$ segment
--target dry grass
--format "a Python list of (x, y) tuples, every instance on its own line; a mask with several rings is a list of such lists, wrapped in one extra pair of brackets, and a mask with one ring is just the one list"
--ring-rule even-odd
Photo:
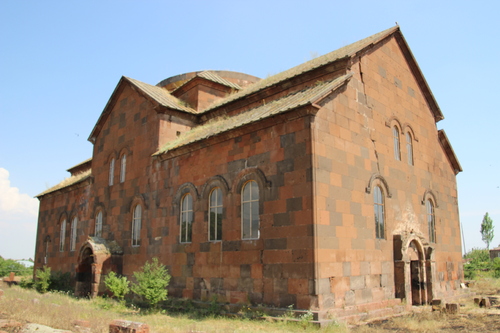
[(93, 300), (77, 299), (61, 293), (49, 293), (41, 295), (32, 290), (28, 290), (17, 287), (3, 289), (5, 293), (0, 302), (0, 313), (5, 317), (23, 322), (37, 323), (59, 329), (74, 330), (73, 324), (74, 320), (89, 320), (92, 332), (108, 332), (110, 322), (115, 319), (122, 319), (147, 323), (150, 327), (150, 332), (244, 332), (314, 332), (337, 333), (347, 333), (349, 329), (344, 325), (332, 326), (320, 329), (311, 325), (301, 325), (297, 323), (257, 321), (258, 320), (204, 317), (195, 317), (192, 313), (180, 314), (142, 314), (137, 310), (126, 308), (110, 300), (99, 298)]
[[(182, 314), (144, 314), (137, 310), (126, 308), (113, 301), (99, 298), (93, 300), (77, 299), (64, 294), (52, 293), (41, 295), (32, 290), (27, 290), (16, 287), (2, 289), (6, 292), (0, 301), (0, 316), (17, 320), (23, 322), (31, 322), (61, 329), (74, 330), (73, 324), (74, 320), (88, 320), (91, 324), (91, 332), (108, 332), (108, 324), (115, 319), (122, 319), (142, 322), (149, 324), (151, 333), (159, 332), (284, 332), (358, 333), (389, 332), (421, 333), (432, 332), (473, 332), (480, 333), (496, 331), (500, 331), (500, 309), (495, 307), (490, 309), (478, 308), (471, 299), (463, 302), (465, 306), (461, 307), (460, 314), (450, 315), (440, 312), (431, 312), (429, 307), (419, 307), (420, 312), (408, 315), (380, 320), (348, 329), (345, 325), (332, 326), (320, 329), (310, 325), (302, 325), (294, 323), (258, 321), (254, 320), (205, 317), (197, 317), (193, 312)], [(476, 282), (473, 289), (478, 295), (496, 294), (500, 287), (500, 280), (492, 279), (484, 279)]]

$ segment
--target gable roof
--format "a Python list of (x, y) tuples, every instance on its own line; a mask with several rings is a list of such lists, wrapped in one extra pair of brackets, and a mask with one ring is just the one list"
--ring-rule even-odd
[(232, 102), (246, 97), (261, 90), (274, 86), (282, 82), (302, 74), (343, 59), (351, 58), (378, 43), (388, 37), (394, 35), (410, 68), (420, 87), (436, 122), (445, 119), (416, 61), (398, 26), (390, 28), (361, 40), (353, 43), (321, 56), (265, 79), (261, 80), (222, 100), (216, 102), (199, 113), (206, 113)]
[(314, 104), (340, 87), (352, 77), (350, 73), (331, 81), (319, 83), (314, 86), (306, 88), (300, 91), (288, 95), (279, 99), (244, 112), (231, 117), (223, 117), (214, 119), (202, 125), (195, 127), (190, 131), (183, 133), (176, 139), (167, 143), (158, 151), (153, 155), (160, 155), (179, 148), (208, 138), (248, 124), (292, 110), (296, 108), (310, 104)]
[(128, 77), (122, 76), (95, 125), (88, 139), (89, 141), (93, 142), (101, 129), (102, 123), (106, 120), (110, 113), (112, 108), (116, 102), (120, 91), (127, 84), (133, 87), (140, 94), (154, 103), (167, 108), (191, 114), (196, 114), (197, 111), (185, 105), (176, 97), (171, 95), (167, 90), (160, 87), (148, 84)]
[(90, 178), (91, 176), (91, 170), (89, 169), (85, 171), (77, 174), (65, 179), (58, 184), (35, 196), (35, 197), (39, 198), (50, 193), (63, 189), (82, 182)]
[(174, 93), (186, 85), (190, 82), (198, 78), (202, 78), (228, 87), (234, 89), (239, 90), (243, 89), (237, 84), (229, 81), (223, 78), (212, 71), (204, 71), (199, 73), (198, 73), (192, 78), (185, 82), (174, 90), (171, 92)]

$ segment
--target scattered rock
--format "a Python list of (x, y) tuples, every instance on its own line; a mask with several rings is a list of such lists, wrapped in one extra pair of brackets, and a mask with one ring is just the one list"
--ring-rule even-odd
[(447, 303), (446, 306), (446, 312), (449, 314), (458, 314), (460, 310), (460, 307), (458, 303)]
[(138, 322), (134, 322), (125, 320), (115, 320), (110, 323), (109, 328), (109, 333), (149, 333), (149, 327), (147, 324)]
[(431, 303), (432, 307), (432, 311), (442, 311), (443, 307), (443, 304), (441, 299), (433, 299)]
[(488, 297), (482, 297), (479, 303), (480, 308), (481, 307), (490, 308), (491, 306), (491, 305), (490, 301)]
[(20, 332), (21, 333), (73, 333), (72, 331), (56, 329), (47, 326), (36, 324), (26, 324)]

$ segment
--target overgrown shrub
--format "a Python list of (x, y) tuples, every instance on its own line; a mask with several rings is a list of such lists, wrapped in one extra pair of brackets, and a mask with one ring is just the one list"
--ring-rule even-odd
[(35, 287), (38, 292), (42, 293), (46, 293), (49, 289), (51, 282), (51, 268), (49, 267), (45, 267), (41, 269), (38, 269), (36, 272)]
[(167, 299), (168, 290), (166, 289), (170, 281), (171, 276), (169, 275), (167, 270), (163, 264), (159, 263), (158, 258), (153, 258), (151, 264), (148, 260), (139, 272), (134, 272), (134, 276), (137, 282), (133, 284), (131, 288), (134, 293), (144, 298), (149, 305), (153, 308), (156, 309), (159, 302)]
[(500, 278), (500, 257), (499, 259), (498, 257), (494, 259), (491, 264), (493, 272), (493, 276), (496, 278)]
[(19, 285), (21, 288), (28, 289), (33, 289), (35, 284), (35, 283), (32, 277), (23, 277), (19, 283)]
[(105, 278), (104, 282), (108, 290), (118, 299), (123, 302), (125, 296), (129, 293), (130, 289), (129, 286), (130, 282), (128, 281), (127, 277), (123, 276), (119, 277), (115, 272), (111, 271)]
[(71, 282), (72, 278), (70, 272), (62, 273), (62, 271), (58, 271), (54, 272), (51, 272), (50, 281), (50, 286), (49, 290), (52, 291), (73, 292), (73, 288)]
[(464, 264), (464, 275), (465, 279), (474, 279), (477, 275), (478, 272), (483, 271), (487, 271), (492, 269), (492, 263), (489, 256), (489, 251), (486, 249), (473, 249), (465, 255), (464, 258), (469, 260)]

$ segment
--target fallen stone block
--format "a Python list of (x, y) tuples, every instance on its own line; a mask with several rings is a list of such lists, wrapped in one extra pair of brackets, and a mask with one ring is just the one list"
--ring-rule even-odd
[(147, 324), (138, 322), (134, 322), (125, 320), (115, 320), (110, 323), (109, 328), (109, 333), (149, 333), (149, 327)]
[(443, 307), (443, 303), (441, 299), (433, 299), (431, 303), (432, 307), (432, 311), (442, 311)]
[(446, 312), (450, 314), (458, 314), (460, 310), (460, 307), (458, 303), (447, 303), (446, 306)]
[(475, 297), (474, 299), (474, 303), (479, 306), (481, 299), (480, 297)]
[(484, 297), (482, 298), (481, 299), (479, 305), (481, 307), (490, 308), (491, 306), (491, 305), (490, 301), (488, 297)]

